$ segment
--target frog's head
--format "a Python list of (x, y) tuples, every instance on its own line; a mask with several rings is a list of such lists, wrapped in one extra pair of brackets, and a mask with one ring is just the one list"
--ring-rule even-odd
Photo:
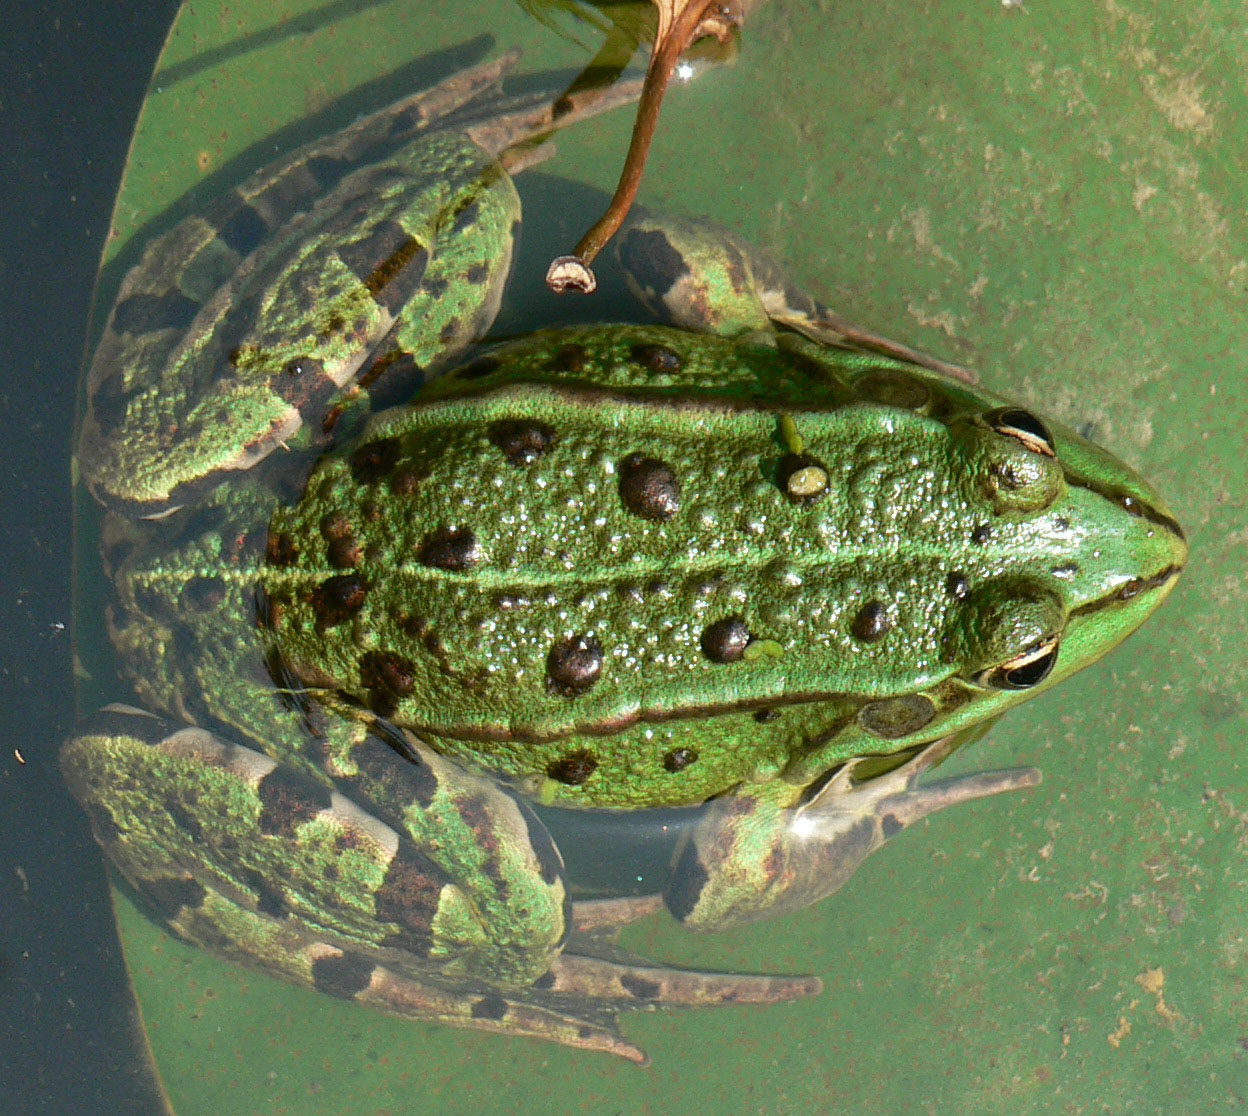
[(1107, 653), (1144, 622), (1172, 590), (1186, 561), (1187, 547), (1183, 531), (1157, 491), (1124, 463), (1070, 430), (1044, 421), (1021, 407), (999, 407), (953, 425), (953, 437), (1000, 519), (984, 529), (1014, 535), (1010, 553), (1017, 556), (999, 575), (980, 582), (967, 593), (953, 640), (967, 676), (986, 688), (1010, 693), (1056, 682)]

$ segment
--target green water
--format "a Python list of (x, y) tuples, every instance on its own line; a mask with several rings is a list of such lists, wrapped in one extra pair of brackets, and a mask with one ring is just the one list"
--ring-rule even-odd
[[(1192, 564), (1163, 612), (1116, 654), (1013, 715), (948, 766), (953, 771), (1035, 764), (1046, 772), (1040, 788), (934, 817), (879, 854), (833, 899), (800, 914), (732, 933), (697, 938), (658, 916), (626, 934), (629, 947), (672, 964), (819, 975), (825, 993), (795, 1005), (630, 1016), (623, 1027), (654, 1059), (648, 1069), (542, 1044), (392, 1020), (222, 965), (177, 943), (120, 904), (127, 954), (155, 1059), (177, 1113), (603, 1112), (840, 1113), (1218, 1113), (1248, 1103), (1248, 775), (1245, 771), (1245, 512), (1243, 346), (1247, 286), (1242, 11), (1222, 0), (1191, 8), (1134, 0), (1096, 4), (769, 2), (746, 25), (738, 63), (669, 93), (642, 195), (650, 207), (715, 217), (764, 247), (848, 318), (980, 371), (983, 381), (1090, 433), (1155, 481), (1190, 533)], [(201, 3), (184, 9), (157, 72), (118, 209), (122, 239), (263, 137), (302, 119), (376, 75), (489, 30), (501, 47), (522, 46), (525, 70), (579, 69), (598, 47), (598, 31), (560, 19), (566, 38), (505, 0), (469, 5), (396, 3), (315, 9), (289, 34), (299, 3), (253, 10)], [(528, 208), (512, 327), (541, 311), (543, 252), (568, 250), (612, 186), (632, 122), (622, 113), (559, 138), (559, 154), (520, 186)]]

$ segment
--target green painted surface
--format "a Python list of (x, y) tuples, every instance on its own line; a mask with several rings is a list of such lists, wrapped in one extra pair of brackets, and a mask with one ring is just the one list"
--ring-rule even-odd
[[(1248, 772), (1245, 768), (1245, 403), (1242, 339), (1248, 300), (1242, 10), (1224, 0), (1183, 6), (1133, 0), (1094, 4), (772, 3), (748, 26), (739, 64), (670, 94), (643, 193), (650, 206), (712, 215), (760, 243), (850, 319), (980, 370), (984, 382), (1086, 430), (1155, 481), (1190, 532), (1190, 570), (1161, 614), (1117, 653), (1007, 719), (950, 767), (1042, 766), (1046, 783), (1016, 798), (969, 805), (915, 828), (822, 906), (771, 924), (697, 938), (658, 918), (637, 927), (627, 942), (648, 955), (679, 963), (818, 974), (824, 995), (797, 1005), (632, 1017), (624, 1026), (655, 1058), (649, 1070), (539, 1044), (397, 1022), (217, 964), (169, 939), (120, 905), (131, 964), (155, 1052), (177, 1112), (514, 1112), (527, 1094), (540, 1112), (1216, 1113), (1248, 1104)], [(283, 35), (285, 6), (253, 11), (199, 4), (185, 10), (170, 46), (144, 117), (118, 212), (119, 232), (160, 212), (259, 138), (310, 114), (367, 79), (467, 36), (462, 6), (389, 3)], [(529, 67), (578, 66), (595, 44), (585, 29), (581, 48), (500, 0), (473, 8), (502, 46), (522, 45)], [(542, 170), (609, 189), (630, 124), (620, 116), (559, 139), (560, 155)], [(536, 240), (543, 215), (529, 211), (526, 236)]]

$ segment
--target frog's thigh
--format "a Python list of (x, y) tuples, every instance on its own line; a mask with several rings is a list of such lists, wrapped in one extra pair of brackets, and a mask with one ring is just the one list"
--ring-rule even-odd
[[(458, 804), (477, 810), (460, 824), (477, 841), (472, 849), (425, 847), (369, 814), (345, 796), (262, 755), (195, 728), (171, 729), (165, 722), (133, 710), (107, 710), (62, 750), (62, 768), (110, 858), (136, 889), (156, 903), (172, 930), (227, 958), (246, 960), (290, 978), (317, 984), (316, 959), (352, 955), (407, 968), (521, 985), (545, 972), (564, 932), (563, 878), (543, 879), (524, 864), (531, 886), (515, 901), (525, 909), (508, 914), (507, 872), (518, 870), (491, 852), (512, 842), (500, 840), (487, 850), (491, 834), (479, 832), (483, 811), (481, 793), (442, 802), (444, 823)], [(457, 878), (466, 863), (475, 869)]]
[(449, 200), (433, 234), (429, 262), (418, 288), (403, 308), (392, 331), (389, 346), (380, 346), (380, 352), (393, 347), (411, 356), (421, 369), (433, 364), (445, 367), (449, 360), (486, 333), (497, 315), (508, 277), (521, 214), (520, 202), (513, 183), (500, 166), (492, 163), (482, 169), (480, 176)]

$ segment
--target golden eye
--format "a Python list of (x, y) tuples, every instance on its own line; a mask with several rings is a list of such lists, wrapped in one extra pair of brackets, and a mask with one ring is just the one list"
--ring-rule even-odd
[(994, 689), (1015, 691), (1032, 688), (1048, 676), (1057, 660), (1060, 640), (1060, 636), (1054, 635), (1030, 645), (1017, 655), (997, 666), (981, 672), (976, 679), (981, 685)]
[(985, 421), (996, 432), (1017, 441), (1028, 451), (1049, 457), (1055, 457), (1056, 453), (1052, 435), (1043, 421), (1032, 413), (1021, 408), (1004, 408), (985, 415)]

